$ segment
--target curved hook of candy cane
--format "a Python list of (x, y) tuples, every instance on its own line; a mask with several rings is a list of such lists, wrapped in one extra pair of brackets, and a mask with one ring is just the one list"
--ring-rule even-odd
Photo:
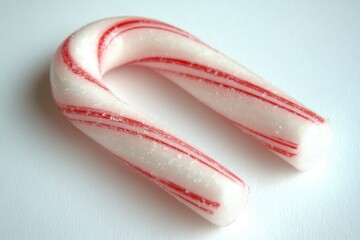
[(331, 129), (326, 120), (237, 63), (205, 44), (195, 37), (182, 30), (157, 20), (134, 17), (124, 17), (101, 20), (84, 27), (65, 40), (54, 57), (51, 73), (52, 90), (59, 107), (72, 123), (96, 141), (117, 155), (126, 160), (129, 165), (158, 184), (172, 195), (210, 221), (218, 225), (226, 225), (235, 220), (238, 210), (242, 208), (246, 201), (249, 189), (238, 177), (206, 155), (177, 137), (145, 115), (114, 96), (102, 81), (103, 74), (116, 67), (127, 64), (136, 64), (148, 67), (165, 76), (214, 110), (228, 118), (237, 126), (294, 166), (300, 169), (306, 169), (321, 158), (328, 144), (327, 140), (331, 134)]

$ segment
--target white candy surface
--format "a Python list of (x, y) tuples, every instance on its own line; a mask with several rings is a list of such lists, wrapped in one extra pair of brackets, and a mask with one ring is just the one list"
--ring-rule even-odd
[(208, 156), (181, 140), (162, 126), (118, 98), (102, 83), (102, 77), (107, 71), (125, 64), (136, 64), (146, 66), (165, 76), (214, 110), (226, 117), (248, 134), (253, 137), (289, 163), (302, 170), (307, 169), (322, 158), (331, 138), (331, 128), (325, 119), (316, 114), (242, 66), (182, 30), (156, 20), (134, 17), (121, 17), (102, 20), (83, 27), (65, 40), (55, 55), (51, 70), (51, 80), (53, 95), (60, 109), (72, 123), (90, 137), (122, 159), (128, 164), (163, 188), (177, 199), (216, 225), (224, 226), (233, 222), (247, 201), (249, 190), (242, 180)]

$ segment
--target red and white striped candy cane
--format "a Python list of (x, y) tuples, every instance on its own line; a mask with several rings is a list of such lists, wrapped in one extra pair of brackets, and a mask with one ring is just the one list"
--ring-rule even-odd
[(248, 197), (248, 188), (241, 179), (208, 156), (174, 135), (153, 120), (115, 96), (103, 83), (102, 76), (111, 69), (126, 64), (134, 64), (146, 66), (165, 76), (205, 104), (226, 117), (248, 134), (256, 139), (275, 153), (299, 169), (306, 169), (319, 160), (328, 144), (331, 129), (326, 120), (237, 63), (205, 44), (195, 37), (182, 30), (157, 20), (135, 17), (119, 17), (98, 21), (82, 28), (66, 39), (55, 54), (51, 70), (51, 80), (53, 95), (60, 109), (73, 124), (104, 147), (123, 159), (137, 171), (153, 181), (177, 199), (213, 223), (220, 226), (228, 225), (235, 220), (239, 210), (245, 205)]

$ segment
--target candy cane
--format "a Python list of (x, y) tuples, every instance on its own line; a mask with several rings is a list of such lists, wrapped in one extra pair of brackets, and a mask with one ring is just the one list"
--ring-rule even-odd
[(157, 20), (134, 17), (121, 17), (102, 20), (86, 26), (74, 33), (63, 42), (55, 55), (51, 70), (51, 81), (53, 94), (58, 107), (72, 123), (90, 137), (122, 159), (131, 167), (157, 184), (177, 199), (213, 223), (220, 226), (228, 225), (235, 220), (239, 210), (245, 205), (248, 195), (248, 188), (240, 178), (208, 156), (176, 136), (153, 120), (115, 96), (102, 81), (102, 76), (111, 69), (127, 64), (134, 64), (148, 67), (163, 75), (220, 114), (281, 157), (299, 169), (305, 169), (321, 159), (330, 139), (331, 129), (326, 120), (237, 63), (205, 44), (197, 38), (182, 30)]

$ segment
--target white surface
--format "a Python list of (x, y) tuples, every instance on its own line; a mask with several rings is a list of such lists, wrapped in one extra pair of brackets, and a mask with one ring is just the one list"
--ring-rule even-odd
[[(355, 239), (360, 237), (359, 139), (360, 105), (359, 89), (360, 67), (360, 4), (355, 1), (313, 1), (303, 2), (275, 1), (209, 3), (205, 1), (183, 3), (154, 1), (78, 1), (36, 1), (3, 1), (0, 11), (2, 35), (0, 39), (2, 88), (0, 92), (2, 124), (0, 171), (0, 239), (304, 239)], [(335, 134), (334, 146), (327, 160), (310, 172), (300, 173), (284, 162), (243, 135), (226, 121), (159, 76), (146, 71), (132, 68), (113, 72), (107, 79), (122, 95), (189, 141), (231, 169), (246, 181), (251, 189), (250, 201), (245, 211), (233, 225), (225, 228), (216, 228), (180, 204), (157, 187), (124, 165), (69, 124), (56, 108), (51, 98), (48, 71), (52, 54), (65, 37), (80, 26), (97, 19), (118, 15), (137, 15), (157, 18), (187, 30), (272, 82), (316, 111), (331, 120)]]

